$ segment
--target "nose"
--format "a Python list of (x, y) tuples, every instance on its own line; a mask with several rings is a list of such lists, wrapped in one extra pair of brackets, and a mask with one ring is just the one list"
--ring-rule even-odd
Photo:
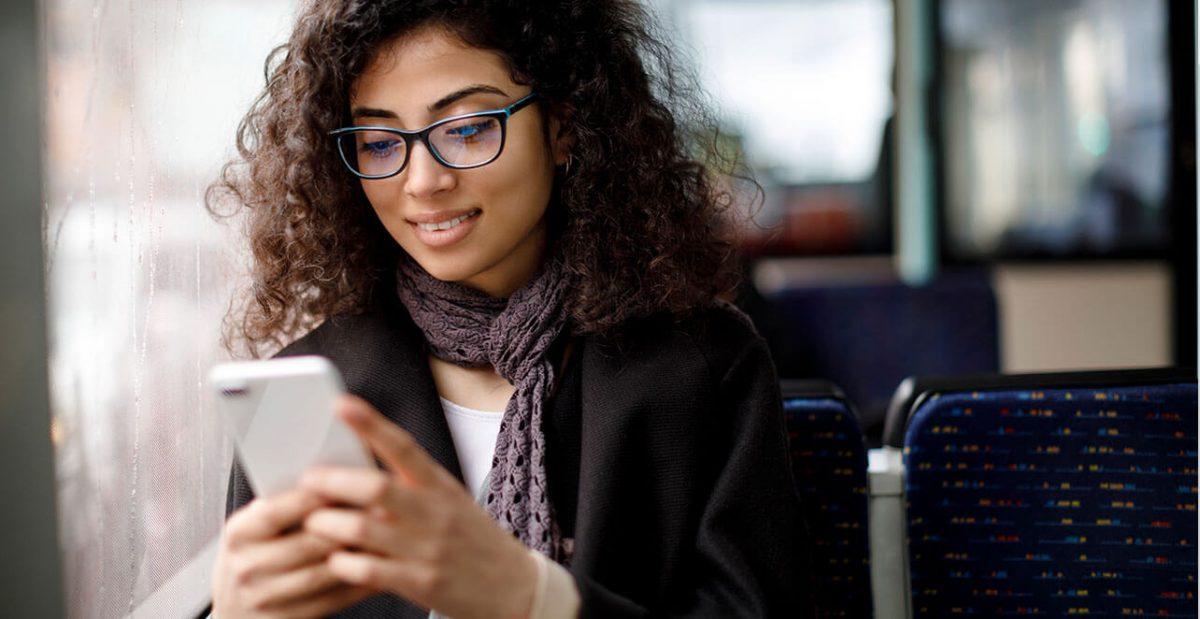
[(442, 191), (452, 189), (456, 183), (454, 171), (438, 162), (425, 145), (419, 141), (415, 141), (405, 172), (405, 192), (413, 198), (428, 198)]

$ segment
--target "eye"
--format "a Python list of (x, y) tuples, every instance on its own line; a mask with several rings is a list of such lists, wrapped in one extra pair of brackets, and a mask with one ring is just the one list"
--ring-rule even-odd
[(447, 134), (450, 136), (466, 142), (475, 141), (483, 134), (493, 128), (495, 123), (494, 119), (484, 119), (478, 122), (456, 126), (447, 130)]
[(360, 152), (375, 157), (386, 157), (391, 155), (402, 141), (395, 139), (380, 140), (364, 142), (360, 144)]

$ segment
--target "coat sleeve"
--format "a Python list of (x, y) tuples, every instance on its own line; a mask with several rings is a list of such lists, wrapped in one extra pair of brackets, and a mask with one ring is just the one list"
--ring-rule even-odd
[(678, 587), (664, 605), (664, 610), (648, 609), (608, 589), (584, 575), (575, 575), (581, 598), (581, 617), (638, 617), (664, 614), (675, 617), (812, 617), (810, 543), (790, 465), (778, 378), (765, 341), (751, 330), (733, 361), (715, 372), (719, 415), (716, 429), (718, 468), (708, 501), (703, 507), (695, 540), (694, 565), (690, 582)]
[(235, 455), (229, 476), (225, 512), (226, 520), (235, 511), (251, 501), (255, 496), (250, 486), (238, 457)]

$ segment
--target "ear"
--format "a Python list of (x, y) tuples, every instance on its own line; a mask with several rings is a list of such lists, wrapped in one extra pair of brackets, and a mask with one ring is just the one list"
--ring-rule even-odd
[(573, 148), (575, 141), (574, 135), (569, 129), (569, 121), (573, 115), (573, 110), (566, 106), (556, 106), (549, 116), (549, 129), (550, 143), (555, 165), (564, 165)]

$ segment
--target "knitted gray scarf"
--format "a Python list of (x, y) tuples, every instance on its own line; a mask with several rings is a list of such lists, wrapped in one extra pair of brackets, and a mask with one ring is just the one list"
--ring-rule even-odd
[(498, 434), (484, 506), (503, 528), (516, 535), (525, 545), (564, 565), (569, 562), (572, 548), (563, 542), (549, 502), (545, 465), (545, 438), (542, 432), (543, 406), (555, 379), (555, 366), (546, 353), (567, 323), (563, 300), (567, 286), (566, 269), (557, 254), (546, 260), (536, 276), (506, 299), (494, 298), (467, 286), (434, 278), (406, 255), (401, 258), (397, 272), (397, 294), (438, 358), (463, 366), (489, 365), (516, 388), (506, 407)]

